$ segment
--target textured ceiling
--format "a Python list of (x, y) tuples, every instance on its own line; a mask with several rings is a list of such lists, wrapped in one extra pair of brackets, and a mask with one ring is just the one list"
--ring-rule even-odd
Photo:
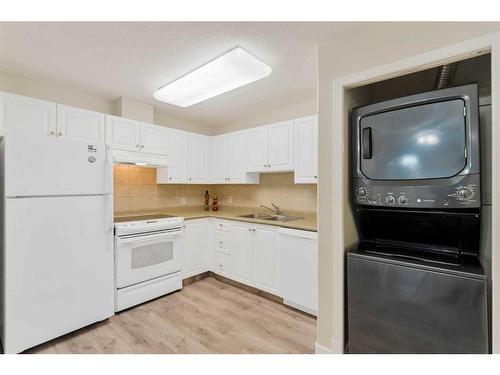
[[(330, 23), (216, 22), (100, 23), (0, 23), (0, 71), (69, 85), (76, 89), (97, 94), (110, 99), (122, 96), (153, 104), (173, 117), (210, 126), (218, 126), (296, 102), (315, 98), (317, 69), (317, 42), (355, 27), (355, 23)], [(231, 49), (240, 45), (274, 68), (272, 74), (267, 78), (186, 109), (179, 108), (155, 101), (152, 96), (153, 91)]]
[[(371, 35), (374, 29), (385, 28), (396, 34), (403, 26), (410, 30), (408, 40), (418, 44), (417, 31), (430, 23), (408, 23), (310, 22), (175, 22), (31, 23), (0, 23), (0, 71), (64, 85), (111, 100), (123, 96), (151, 104), (171, 118), (197, 123), (209, 127), (217, 127), (243, 119), (252, 117), (297, 103), (315, 99), (317, 90), (318, 42), (332, 42), (339, 46), (338, 64), (347, 63), (357, 56), (365, 60), (371, 55), (364, 50), (351, 52), (352, 43)], [(151, 94), (157, 89), (235, 47), (243, 47), (273, 68), (272, 74), (264, 79), (185, 109), (155, 101)], [(484, 32), (498, 28), (499, 23), (439, 23), (451, 33), (467, 30), (470, 26)], [(383, 38), (377, 42), (385, 43)]]

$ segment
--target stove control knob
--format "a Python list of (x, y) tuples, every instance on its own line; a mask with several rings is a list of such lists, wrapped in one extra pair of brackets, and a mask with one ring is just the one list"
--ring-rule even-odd
[(358, 198), (359, 197), (363, 197), (366, 196), (367, 192), (364, 188), (359, 188), (356, 193), (357, 193)]
[(400, 196), (398, 199), (398, 203), (403, 205), (408, 203), (408, 199), (407, 196)]
[(457, 193), (460, 198), (465, 199), (469, 199), (471, 196), (472, 198), (473, 193), (470, 189), (466, 188), (460, 188)]
[(395, 199), (394, 196), (387, 196), (386, 199), (386, 203), (391, 205), (395, 203)]

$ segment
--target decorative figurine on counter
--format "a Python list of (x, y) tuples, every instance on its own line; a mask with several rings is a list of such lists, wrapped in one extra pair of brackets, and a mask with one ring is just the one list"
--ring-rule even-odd
[(212, 204), (212, 210), (214, 211), (218, 211), (218, 201), (217, 194), (214, 192)]
[(205, 195), (204, 202), (205, 200), (204, 209), (205, 211), (209, 211), (210, 210), (209, 205), (209, 195), (208, 190), (205, 191)]

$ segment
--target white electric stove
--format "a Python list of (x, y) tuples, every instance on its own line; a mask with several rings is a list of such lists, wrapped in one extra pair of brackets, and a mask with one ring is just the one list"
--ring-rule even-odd
[(180, 242), (183, 232), (183, 226), (184, 218), (158, 214), (115, 218), (115, 266), (116, 290), (115, 311), (119, 311), (172, 292), (182, 288), (181, 270), (182, 266), (182, 256), (180, 248)]

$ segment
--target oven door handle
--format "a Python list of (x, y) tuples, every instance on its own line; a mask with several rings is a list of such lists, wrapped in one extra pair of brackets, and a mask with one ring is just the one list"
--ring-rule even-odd
[(175, 239), (181, 237), (181, 231), (177, 231), (175, 232), (158, 234), (152, 235), (148, 235), (130, 238), (118, 238), (117, 243), (118, 247), (125, 245), (145, 245), (157, 243), (159, 240), (168, 239)]

